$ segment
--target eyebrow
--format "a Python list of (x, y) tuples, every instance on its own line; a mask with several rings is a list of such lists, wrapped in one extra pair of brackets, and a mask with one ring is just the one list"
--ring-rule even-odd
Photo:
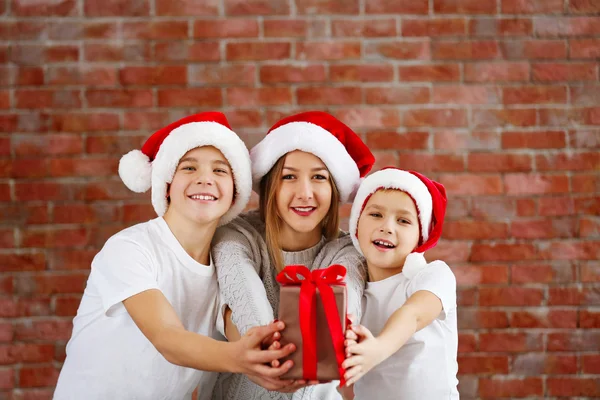
[[(315, 167), (310, 170), (314, 172), (319, 171), (327, 171), (327, 168), (325, 167)], [(282, 168), (285, 169), (297, 172), (299, 169), (293, 167), (285, 166)]]
[[(414, 213), (406, 209), (402, 208), (398, 208), (398, 209), (391, 210), (396, 213), (410, 216), (415, 217), (416, 217)], [(371, 204), (366, 208), (367, 210), (372, 208), (372, 209), (384, 211), (388, 211), (388, 209), (384, 207), (377, 204)]]
[[(194, 157), (188, 157), (181, 159), (179, 163), (180, 164), (184, 162), (198, 162), (198, 159)], [(226, 166), (230, 168), (230, 166), (228, 162), (221, 160), (218, 159), (210, 161), (213, 163), (222, 165)]]

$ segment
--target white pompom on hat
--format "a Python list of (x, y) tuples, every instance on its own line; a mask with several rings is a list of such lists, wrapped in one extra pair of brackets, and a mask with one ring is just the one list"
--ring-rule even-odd
[(232, 220), (243, 211), (249, 201), (252, 189), (252, 179), (249, 152), (245, 144), (231, 129), (225, 115), (219, 112), (204, 112), (185, 117), (155, 132), (144, 144), (141, 150), (132, 150), (121, 158), (118, 171), (121, 178), (125, 184), (130, 190), (140, 193), (152, 189), (152, 204), (158, 216), (163, 216), (167, 210), (168, 204), (166, 196), (168, 183), (171, 183), (180, 159), (189, 151), (195, 148), (205, 146), (212, 146), (220, 150), (231, 166), (234, 180), (235, 192), (234, 202), (229, 210), (220, 220), (220, 225), (224, 225)]

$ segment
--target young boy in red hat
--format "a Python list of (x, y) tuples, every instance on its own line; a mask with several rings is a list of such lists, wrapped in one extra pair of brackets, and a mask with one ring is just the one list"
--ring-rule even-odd
[(294, 347), (278, 350), (261, 350), (261, 342), (283, 328), (283, 323), (274, 323), (251, 330), (238, 341), (230, 343), (213, 339), (219, 306), (218, 283), (210, 254), (212, 238), (217, 227), (234, 219), (245, 208), (251, 193), (251, 166), (247, 148), (230, 127), (224, 115), (216, 112), (206, 112), (184, 118), (154, 133), (140, 149), (126, 154), (120, 161), (119, 174), (128, 188), (136, 192), (152, 191), (152, 204), (159, 217), (124, 230), (111, 237), (93, 260), (89, 277), (73, 326), (72, 336), (66, 347), (66, 357), (54, 395), (54, 399), (190, 399), (193, 391), (200, 383), (200, 390), (211, 391), (207, 371), (234, 372), (276, 377), (288, 370), (289, 364), (276, 369), (263, 364), (290, 353)]
[(457, 348), (458, 342), (456, 308), (456, 279), (447, 264), (439, 260), (427, 263), (422, 253), (435, 246), (441, 235), (447, 200), (444, 186), (416, 172), (387, 168), (368, 176), (361, 184), (351, 210), (350, 231), (355, 247), (366, 257), (368, 268), (368, 282), (364, 293), (361, 325), (355, 325), (347, 333), (347, 358), (344, 362), (348, 387), (354, 383), (354, 399), (376, 398), (382, 400), (458, 399), (457, 382)]

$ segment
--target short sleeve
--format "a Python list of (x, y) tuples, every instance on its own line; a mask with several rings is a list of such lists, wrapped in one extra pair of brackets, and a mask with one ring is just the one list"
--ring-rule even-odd
[(407, 299), (416, 292), (424, 290), (432, 293), (439, 298), (442, 304), (443, 310), (438, 319), (444, 320), (447, 314), (453, 311), (456, 307), (456, 280), (454, 275), (449, 266), (445, 263), (441, 261), (435, 261), (429, 264), (412, 279), (407, 288)]
[(126, 311), (122, 302), (132, 296), (151, 289), (159, 289), (154, 271), (154, 264), (149, 253), (143, 246), (129, 238), (111, 237), (101, 251), (92, 262), (92, 268), (90, 279), (96, 286), (106, 315), (110, 317)]

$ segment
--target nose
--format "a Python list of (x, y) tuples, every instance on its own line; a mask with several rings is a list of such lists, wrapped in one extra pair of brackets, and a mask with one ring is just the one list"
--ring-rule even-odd
[(385, 218), (382, 222), (379, 228), (379, 231), (382, 233), (392, 234), (392, 220), (389, 218)]
[(297, 192), (296, 194), (299, 199), (305, 200), (309, 200), (313, 198), (313, 191), (312, 184), (309, 179), (299, 179), (298, 182), (297, 188)]
[(209, 185), (209, 186), (213, 185), (214, 181), (212, 170), (203, 169), (199, 169), (196, 178), (196, 183), (200, 185)]

